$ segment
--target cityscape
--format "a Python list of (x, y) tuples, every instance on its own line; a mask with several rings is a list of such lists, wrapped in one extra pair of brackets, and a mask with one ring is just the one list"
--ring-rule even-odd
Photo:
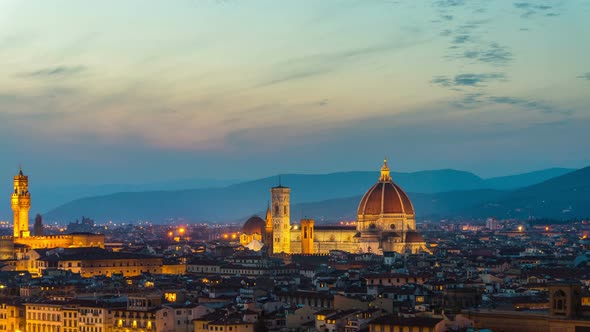
[(0, 332), (590, 332), (590, 113), (589, 44), (576, 38), (590, 33), (590, 4), (586, 1), (390, 1), (386, 0), (258, 1), (209, 0), (157, 2), (123, 1), (36, 2), (0, 0), (0, 63), (0, 134)]

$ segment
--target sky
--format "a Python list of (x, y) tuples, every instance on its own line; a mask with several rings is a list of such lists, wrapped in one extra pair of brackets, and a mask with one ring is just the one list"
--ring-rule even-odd
[(282, 173), (318, 173), (378, 169), (385, 155), (393, 171), (411, 171), (448, 168), (467, 170), (484, 177), (518, 173), (551, 167), (582, 167), (590, 165), (587, 143), (590, 139), (590, 0), (547, 1), (467, 0), (416, 1), (362, 0), (234, 1), (230, 0), (176, 1), (50, 1), (0, 0), (0, 175), (9, 181), (20, 164), (36, 183), (63, 184), (137, 183), (189, 178), (250, 179)]

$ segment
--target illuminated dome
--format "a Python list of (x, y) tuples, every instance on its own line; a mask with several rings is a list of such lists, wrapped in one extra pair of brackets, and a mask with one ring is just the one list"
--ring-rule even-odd
[(385, 160), (383, 166), (381, 169), (381, 175), (378, 182), (367, 191), (361, 200), (358, 209), (358, 216), (370, 215), (399, 214), (414, 215), (414, 208), (407, 194), (396, 184), (392, 180), (388, 166)]
[(261, 235), (265, 233), (265, 230), (266, 224), (264, 220), (258, 216), (253, 216), (247, 220), (244, 224), (242, 228), (242, 233), (247, 234), (261, 234)]

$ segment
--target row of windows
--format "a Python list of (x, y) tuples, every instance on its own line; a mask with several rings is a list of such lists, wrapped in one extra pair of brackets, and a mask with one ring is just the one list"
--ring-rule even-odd
[[(208, 329), (210, 331), (232, 331), (234, 330), (234, 326), (209, 326)], [(235, 330), (238, 330), (238, 326), (235, 326)], [(207, 328), (205, 323), (203, 327)], [(246, 330), (248, 326), (249, 325), (245, 325)]]
[(149, 330), (152, 329), (154, 324), (150, 321), (145, 322), (134, 320), (130, 321), (118, 319), (116, 326), (119, 327), (145, 328)]
[(102, 318), (85, 317), (81, 317), (80, 321), (84, 323), (92, 324), (101, 323), (102, 323)]
[(34, 312), (27, 312), (27, 319), (30, 320), (35, 320), (52, 321), (57, 322), (61, 321), (61, 316), (58, 314), (53, 314)]
[[(407, 278), (399, 279), (401, 278), (396, 278), (396, 283), (400, 283), (400, 280), (402, 280), (406, 282), (406, 283), (419, 282), (418, 278)], [(375, 279), (370, 279), (370, 284), (375, 284)], [(377, 279), (379, 280), (379, 284), (383, 284), (384, 283), (383, 279)], [(392, 283), (392, 279), (390, 277), (387, 282), (390, 283)]]
[(56, 326), (44, 324), (32, 324), (30, 323), (26, 325), (28, 326), (27, 331), (34, 332), (62, 332), (60, 326)]
[[(137, 262), (123, 264), (123, 262), (119, 262), (117, 265), (117, 262), (112, 262), (108, 263), (108, 262), (104, 264), (102, 263), (95, 264), (93, 263), (88, 264), (84, 264), (85, 267), (110, 267), (137, 266), (159, 266), (159, 262), (149, 262), (145, 264), (141, 262), (137, 263)], [(67, 265), (67, 267), (73, 267), (74, 263), (70, 262), (67, 262), (67, 264), (60, 263), (58, 267), (64, 267), (64, 265)], [(82, 267), (81, 262), (76, 262), (75, 265), (77, 267)]]
[(48, 307), (42, 306), (44, 307), (35, 306), (32, 306), (28, 307), (28, 310), (35, 310), (52, 311), (59, 311), (62, 309), (59, 307)]
[(77, 318), (77, 312), (67, 312), (67, 311), (63, 313), (64, 318)]
[(78, 322), (74, 320), (64, 320), (64, 326), (67, 327), (76, 327)]
[[(88, 326), (82, 326), (84, 327), (80, 327), (79, 332), (102, 332), (103, 330), (103, 328), (102, 327)], [(65, 330), (64, 332), (66, 332)]]
[[(139, 273), (148, 272), (156, 273), (159, 271), (156, 269), (151, 269), (153, 270), (146, 269), (148, 270), (126, 270), (126, 273), (135, 273), (135, 274)], [(104, 274), (113, 273), (124, 273), (123, 270), (116, 271), (106, 270), (105, 269)], [(87, 275), (89, 274), (93, 274), (93, 272), (88, 270), (86, 270), (82, 273)], [(94, 271), (94, 273), (98, 273), (99, 275), (103, 274), (103, 271), (101, 270), (97, 270), (99, 271)]]

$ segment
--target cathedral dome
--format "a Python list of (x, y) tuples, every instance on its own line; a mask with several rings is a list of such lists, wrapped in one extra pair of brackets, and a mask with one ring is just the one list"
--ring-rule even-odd
[(265, 230), (266, 224), (264, 220), (258, 216), (252, 216), (245, 222), (242, 228), (242, 232), (246, 234), (261, 234), (261, 235), (265, 233)]
[(381, 175), (378, 182), (367, 191), (361, 200), (358, 209), (358, 216), (370, 215), (393, 214), (399, 214), (414, 215), (414, 208), (407, 194), (396, 184), (392, 181), (387, 163), (384, 160), (384, 164), (381, 170)]

